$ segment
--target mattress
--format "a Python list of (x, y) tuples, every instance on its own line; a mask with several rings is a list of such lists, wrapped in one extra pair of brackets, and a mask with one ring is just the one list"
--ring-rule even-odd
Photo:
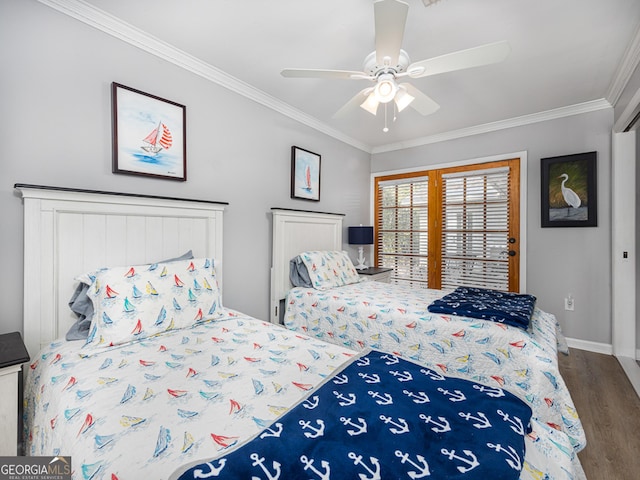
[(373, 348), (394, 353), (413, 360), (448, 375), (506, 388), (531, 405), (535, 420), (568, 434), (576, 453), (586, 446), (585, 434), (569, 392), (559, 372), (557, 358), (559, 349), (566, 352), (566, 344), (554, 316), (535, 307), (528, 330), (489, 321), (428, 312), (428, 305), (448, 292), (437, 290), (414, 289), (406, 286), (379, 282), (362, 282), (324, 290), (296, 287), (288, 292), (284, 322), (288, 329), (355, 350)]

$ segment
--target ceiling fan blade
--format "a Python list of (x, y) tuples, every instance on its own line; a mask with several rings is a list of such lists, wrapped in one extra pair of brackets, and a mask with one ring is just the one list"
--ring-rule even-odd
[(354, 110), (364, 102), (367, 98), (369, 94), (373, 90), (372, 87), (369, 87), (364, 89), (359, 92), (353, 97), (335, 113), (332, 117), (334, 118), (338, 118), (343, 116), (347, 113)]
[(315, 78), (338, 79), (370, 79), (372, 78), (363, 72), (354, 71), (336, 70), (312, 69), (282, 69), (281, 76), (289, 78)]
[(397, 65), (402, 44), (409, 5), (407, 3), (397, 0), (379, 0), (374, 3), (375, 29), (375, 39), (376, 61), (378, 65), (383, 66), (385, 57), (389, 57), (389, 65), (393, 66)]
[(412, 63), (407, 69), (408, 77), (417, 78), (459, 70), (501, 62), (508, 56), (511, 50), (507, 41), (501, 41), (451, 53), (428, 59)]
[(421, 114), (425, 116), (435, 113), (440, 107), (434, 100), (410, 84), (408, 83), (403, 83), (398, 86), (406, 89), (407, 93), (408, 93), (415, 98), (409, 105)]

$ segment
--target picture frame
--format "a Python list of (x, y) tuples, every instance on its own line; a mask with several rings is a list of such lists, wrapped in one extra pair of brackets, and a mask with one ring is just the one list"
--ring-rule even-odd
[(541, 159), (541, 227), (597, 227), (597, 151), (589, 152)]
[(320, 201), (321, 155), (296, 146), (291, 146), (291, 198), (315, 201)]
[(112, 82), (112, 173), (117, 174), (137, 175), (179, 181), (187, 181), (186, 156), (186, 106), (118, 83)]

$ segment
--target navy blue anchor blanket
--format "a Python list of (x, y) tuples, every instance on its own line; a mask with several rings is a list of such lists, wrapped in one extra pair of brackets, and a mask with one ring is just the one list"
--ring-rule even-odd
[(457, 287), (453, 292), (431, 303), (428, 307), (429, 312), (441, 313), (486, 320), (506, 324), (526, 330), (529, 326), (530, 320), (535, 308), (536, 297), (528, 294), (520, 294), (473, 287)]
[(441, 479), (518, 479), (522, 468), (525, 450), (524, 437), (528, 431), (531, 409), (509, 392), (465, 380), (446, 377), (437, 372), (392, 355), (376, 351), (370, 351), (358, 357), (316, 389), (306, 398), (255, 437), (224, 456), (192, 466), (178, 477), (182, 480), (210, 478), (221, 479), (336, 479), (418, 479), (427, 477)]

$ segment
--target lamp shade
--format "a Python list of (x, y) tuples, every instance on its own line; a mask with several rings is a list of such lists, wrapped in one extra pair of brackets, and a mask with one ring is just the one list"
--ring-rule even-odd
[(373, 226), (349, 226), (348, 229), (348, 240), (349, 244), (356, 245), (370, 245), (374, 243)]

